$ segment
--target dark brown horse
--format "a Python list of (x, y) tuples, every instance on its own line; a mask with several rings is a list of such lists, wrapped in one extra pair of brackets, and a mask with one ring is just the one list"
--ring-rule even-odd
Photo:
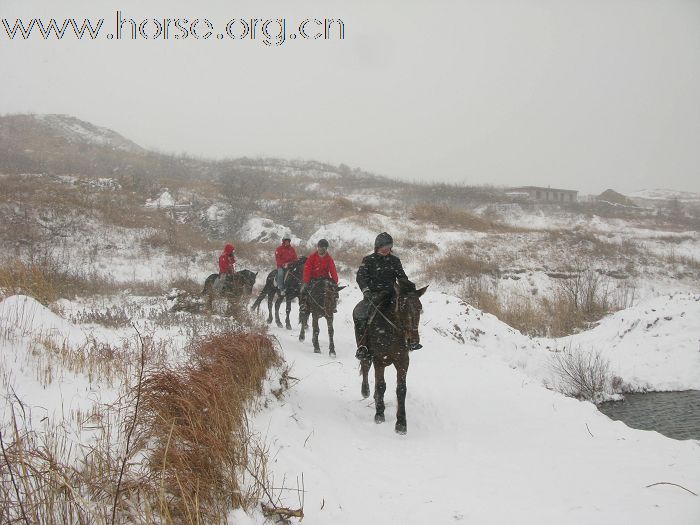
[(305, 331), (308, 327), (308, 317), (312, 315), (312, 342), (315, 353), (321, 353), (318, 337), (320, 332), (319, 321), (320, 317), (326, 318), (329, 338), (329, 355), (335, 358), (336, 354), (333, 337), (334, 335), (333, 320), (337, 305), (339, 293), (346, 286), (338, 286), (333, 280), (326, 278), (312, 280), (308, 285), (304, 297), (300, 298), (299, 321), (301, 328), (299, 336), (300, 342), (305, 340)]
[(219, 274), (211, 274), (206, 278), (202, 292), (206, 297), (206, 305), (208, 309), (212, 308), (214, 297), (220, 296), (229, 300), (229, 312), (233, 304), (242, 298), (250, 296), (258, 273), (245, 269), (229, 275), (222, 276), (223, 281), (217, 282), (220, 278)]
[(409, 363), (409, 348), (419, 346), (419, 334), (418, 330), (422, 306), (419, 298), (425, 293), (427, 286), (418, 290), (409, 282), (395, 284), (393, 296), (382, 305), (370, 306), (370, 320), (367, 328), (366, 345), (372, 355), (371, 359), (361, 359), (360, 366), (363, 380), (361, 390), (363, 397), (369, 397), (368, 371), (373, 364), (375, 369), (375, 388), (374, 395), (376, 411), (375, 423), (385, 422), (384, 409), (385, 411), (384, 396), (386, 385), (384, 374), (385, 368), (393, 364), (397, 374), (397, 416), (395, 431), (400, 434), (405, 434), (407, 430), (405, 403), (407, 389), (406, 380)]
[(302, 281), (304, 267), (307, 257), (302, 255), (298, 260), (291, 264), (285, 274), (285, 295), (281, 296), (276, 285), (276, 280), (277, 270), (273, 270), (268, 274), (265, 285), (257, 298), (250, 308), (257, 311), (264, 298), (267, 297), (268, 307), (268, 317), (267, 322), (271, 323), (273, 319), (272, 308), (273, 299), (277, 296), (275, 303), (275, 319), (277, 326), (283, 327), (279, 315), (280, 304), (286, 299), (286, 321), (285, 325), (287, 329), (291, 330), (292, 328), (290, 320), (291, 304), (294, 299), (298, 297)]

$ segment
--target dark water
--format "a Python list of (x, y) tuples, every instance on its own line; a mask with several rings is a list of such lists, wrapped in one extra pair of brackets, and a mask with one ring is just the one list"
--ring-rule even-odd
[(700, 390), (691, 390), (687, 391), (639, 394), (625, 394), (625, 401), (604, 403), (599, 406), (600, 411), (612, 419), (622, 421), (632, 428), (647, 430), (653, 430), (672, 438), (681, 440), (688, 439), (695, 439), (700, 440)]

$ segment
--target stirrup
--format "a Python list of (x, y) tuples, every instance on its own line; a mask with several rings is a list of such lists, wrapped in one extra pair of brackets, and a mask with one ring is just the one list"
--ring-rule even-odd
[(355, 357), (358, 359), (362, 360), (363, 359), (367, 359), (372, 357), (372, 355), (368, 348), (364, 345), (361, 345), (357, 348)]

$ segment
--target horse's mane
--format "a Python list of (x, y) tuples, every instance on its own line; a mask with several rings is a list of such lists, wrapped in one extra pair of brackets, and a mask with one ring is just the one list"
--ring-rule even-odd
[(411, 281), (407, 279), (399, 279), (398, 281), (399, 293), (402, 295), (409, 295), (416, 292), (416, 284)]
[(305, 255), (300, 257), (296, 261), (291, 264), (291, 269), (297, 270), (300, 266), (304, 265), (307, 259), (307, 255), (306, 257)]

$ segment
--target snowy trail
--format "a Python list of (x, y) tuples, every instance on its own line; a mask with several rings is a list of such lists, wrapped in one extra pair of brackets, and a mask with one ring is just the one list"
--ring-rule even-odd
[[(305, 344), (297, 341), (298, 330), (270, 329), (279, 340), (287, 361), (293, 365), (292, 375), (300, 380), (281, 402), (257, 415), (254, 425), (269, 440), (276, 485), (296, 488), (296, 478), (304, 474), (306, 492), (304, 523), (366, 524), (377, 523), (610, 523), (700, 523), (700, 498), (673, 486), (644, 487), (662, 480), (677, 483), (696, 492), (700, 491), (700, 447), (696, 441), (676, 442), (657, 433), (633, 430), (600, 414), (592, 404), (569, 399), (543, 388), (540, 383), (476, 347), (459, 344), (427, 328), (420, 331), (425, 348), (411, 354), (407, 400), (408, 435), (395, 435), (395, 371), (387, 368), (387, 423), (375, 425), (373, 400), (362, 400), (350, 316), (354, 300), (345, 297), (335, 320), (337, 359), (328, 358), (325, 322), (321, 322), (321, 355), (313, 354), (310, 338)], [(299, 506), (295, 492), (284, 495), (290, 507)]]

